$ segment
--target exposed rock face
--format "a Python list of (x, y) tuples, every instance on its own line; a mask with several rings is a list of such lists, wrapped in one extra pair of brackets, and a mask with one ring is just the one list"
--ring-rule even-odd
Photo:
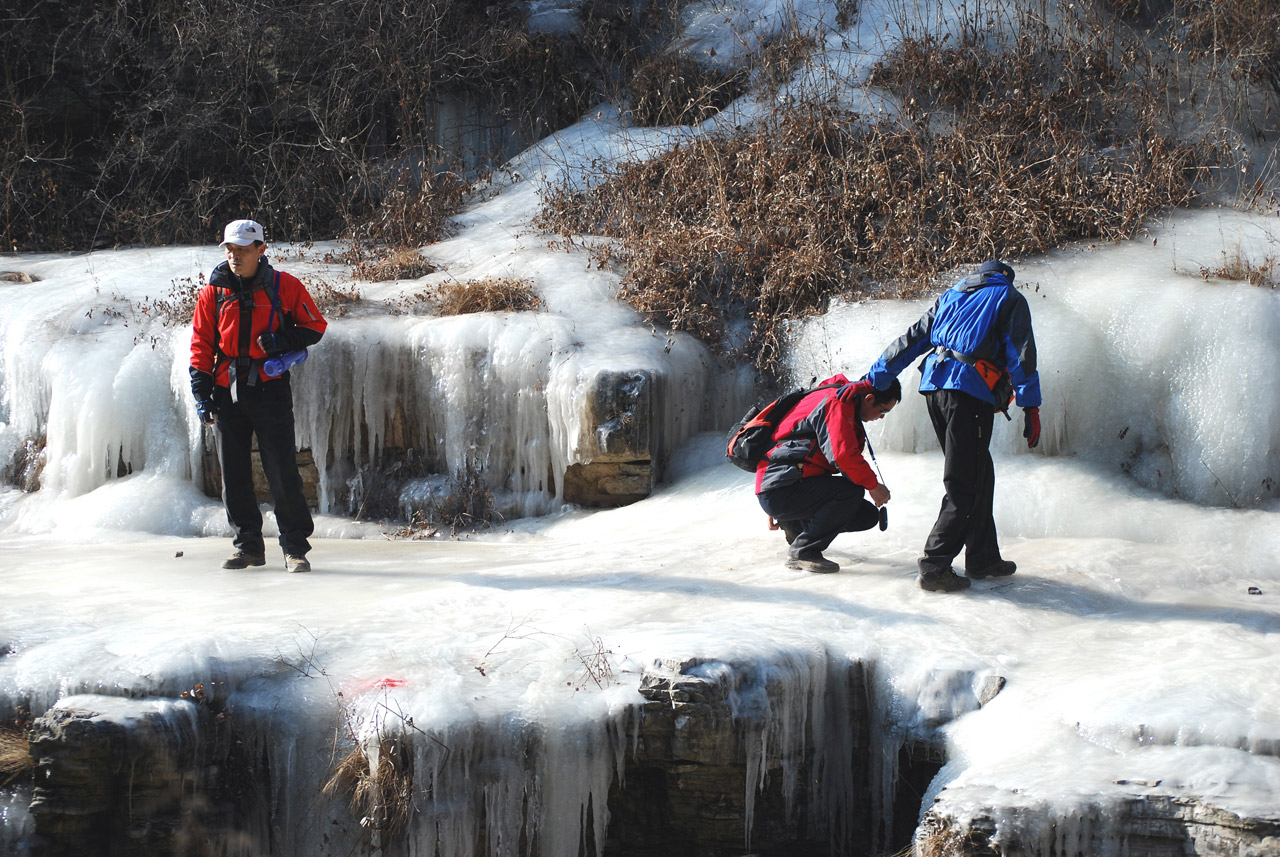
[(593, 377), (583, 401), (582, 421), (589, 430), (582, 432), (585, 448), (578, 451), (584, 462), (570, 465), (565, 474), (564, 493), (566, 501), (588, 506), (617, 506), (635, 502), (649, 495), (657, 476), (653, 467), (654, 443), (654, 421), (653, 400), (655, 385), (650, 372), (638, 370), (631, 372), (603, 372)]
[[(1203, 796), (1178, 796), (1153, 792), (1158, 784), (1133, 783), (1146, 794), (1134, 794), (1098, 807), (1091, 818), (1060, 819), (1049, 835), (1061, 842), (1078, 843), (1075, 847), (1067, 846), (1068, 853), (1097, 854), (1125, 854), (1137, 857), (1274, 857), (1280, 853), (1280, 808), (1265, 817), (1245, 817), (1218, 807)], [(997, 804), (963, 821), (948, 810), (948, 794), (944, 788), (934, 807), (925, 814), (916, 836), (915, 857), (999, 857), (1003, 854), (1043, 854), (1043, 843), (1029, 826), (1006, 823), (1016, 817), (1019, 810)], [(999, 801), (1002, 795), (994, 792), (988, 800)]]
[[(749, 851), (779, 855), (804, 855), (852, 849), (854, 854), (868, 851), (873, 833), (874, 802), (865, 799), (875, 767), (865, 763), (871, 745), (868, 676), (860, 663), (832, 667), (819, 694), (823, 710), (791, 723), (801, 733), (785, 736), (789, 705), (782, 675), (762, 676), (742, 666), (672, 658), (644, 674), (640, 690), (645, 699), (634, 754), (628, 757), (621, 779), (625, 786), (611, 794), (609, 846), (621, 854), (725, 854)], [(819, 721), (840, 735), (814, 736), (811, 731)]]
[[(1117, 783), (1122, 791), (1088, 818), (1036, 817), (1042, 834), (1030, 833), (1037, 825), (1008, 825), (1017, 814), (1016, 797), (988, 789), (986, 810), (953, 813), (946, 788), (916, 830), (920, 797), (942, 760), (942, 745), (915, 737), (902, 747), (885, 745), (877, 734), (872, 668), (862, 663), (787, 656), (772, 664), (673, 659), (654, 665), (640, 680), (641, 704), (608, 800), (608, 824), (602, 854), (674, 857), (755, 853), (787, 857), (825, 853), (855, 855), (892, 852), (914, 838), (917, 857), (1128, 853), (1150, 857), (1273, 857), (1280, 852), (1280, 812), (1248, 819), (1220, 808), (1204, 797), (1162, 793), (1158, 783)], [(268, 764), (246, 765), (230, 725), (207, 706), (184, 699), (131, 699), (86, 695), (66, 698), (37, 721), (30, 740), (37, 768), (31, 808), (45, 857), (249, 853), (275, 853), (290, 829), (261, 798), (289, 789)], [(972, 684), (979, 700), (996, 691), (999, 680), (958, 672), (938, 684)], [(367, 841), (350, 853), (409, 853), (412, 847), (384, 833), (377, 845)], [(361, 836), (335, 827), (332, 832), (349, 846)], [(883, 767), (888, 752), (898, 755), (886, 782)], [(955, 805), (974, 806), (969, 794)], [(416, 811), (428, 812), (429, 794)]]
[(227, 753), (226, 731), (209, 711), (187, 700), (138, 699), (85, 695), (66, 698), (37, 721), (29, 744), (36, 763), (36, 783), (31, 806), (39, 834), (47, 844), (47, 857), (86, 857), (111, 854), (160, 855), (195, 853), (204, 809), (202, 802), (218, 774), (217, 759)]

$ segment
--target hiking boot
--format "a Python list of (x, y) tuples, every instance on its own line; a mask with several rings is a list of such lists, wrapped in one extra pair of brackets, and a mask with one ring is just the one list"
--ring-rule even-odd
[(971, 581), (966, 577), (954, 573), (951, 569), (940, 572), (926, 572), (922, 571), (918, 574), (917, 582), (921, 589), (928, 591), (943, 592), (963, 591), (971, 586)]
[(292, 573), (302, 573), (311, 571), (311, 566), (305, 556), (289, 554), (285, 556), (285, 566), (286, 570)]
[(1016, 565), (1013, 561), (1001, 560), (979, 569), (966, 569), (967, 576), (972, 579), (983, 579), (999, 577), (1006, 577), (1015, 573), (1016, 569)]
[(257, 554), (238, 549), (222, 563), (222, 568), (227, 569), (243, 569), (249, 567), (253, 567), (264, 566), (266, 562), (264, 554)]
[(818, 551), (806, 556), (789, 556), (785, 564), (787, 568), (815, 573), (834, 573), (839, 571), (840, 567), (838, 563), (825, 559)]

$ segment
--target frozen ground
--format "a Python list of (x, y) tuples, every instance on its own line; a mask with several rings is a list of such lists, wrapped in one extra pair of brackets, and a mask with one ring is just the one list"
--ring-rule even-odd
[[(1177, 215), (1134, 242), (1014, 261), (1034, 315), (1045, 398), (1042, 447), (1028, 453), (1016, 422), (997, 426), (996, 522), (1017, 576), (952, 596), (916, 589), (913, 564), (940, 502), (940, 459), (916, 394), (871, 432), (892, 497), (888, 532), (841, 537), (829, 553), (844, 569), (826, 577), (784, 570), (782, 535), (768, 531), (744, 475), (723, 463), (715, 432), (741, 393), (742, 375), (725, 376), (699, 344), (654, 332), (611, 298), (617, 280), (527, 228), (541, 182), (556, 184), (593, 160), (660, 150), (693, 129), (629, 130), (605, 110), (515, 159), (511, 184), (461, 217), (459, 235), (425, 251), (451, 277), (529, 277), (547, 302), (540, 314), (441, 321), (372, 314), (338, 320), (297, 376), (300, 440), (323, 449), (339, 416), (379, 425), (406, 384), (420, 384), (426, 429), (465, 455), (477, 413), (493, 428), (478, 444), (502, 472), (554, 473), (578, 453), (571, 401), (589, 371), (645, 367), (679, 381), (681, 407), (658, 416), (677, 452), (656, 495), (614, 512), (560, 509), (549, 492), (519, 481), (508, 485), (509, 507), (537, 514), (464, 540), (395, 541), (324, 506), (309, 575), (219, 569), (229, 547), (221, 507), (195, 488), (197, 426), (186, 388), (186, 330), (162, 327), (139, 309), (217, 262), (216, 247), (3, 257), (0, 268), (35, 274), (34, 284), (0, 283), (1, 382), (0, 453), (7, 462), (29, 436), (48, 432), (42, 491), (0, 496), (0, 701), (30, 699), (34, 715), (76, 694), (178, 693), (202, 682), (242, 711), (272, 712), (273, 762), (297, 784), (281, 819), (298, 823), (294, 854), (317, 854), (302, 818), (331, 739), (344, 716), (368, 735), (395, 719), (462, 746), (481, 724), (511, 719), (546, 731), (542, 772), (559, 785), (543, 806), (544, 854), (575, 853), (579, 807), (606, 786), (627, 744), (608, 724), (625, 723), (640, 672), (657, 658), (697, 656), (772, 670), (795, 687), (790, 706), (767, 713), (781, 735), (810, 715), (826, 664), (857, 658), (878, 664), (878, 720), (888, 743), (945, 729), (949, 761), (931, 788), (956, 816), (1004, 806), (1006, 830), (1022, 829), (1048, 856), (1070, 817), (1105, 826), (1109, 806), (1132, 795), (1206, 798), (1229, 812), (1275, 819), (1280, 796), (1280, 300), (1275, 291), (1201, 276), (1234, 258), (1260, 265), (1280, 258), (1280, 220), (1212, 211)], [(837, 307), (796, 332), (791, 369), (797, 380), (843, 370), (856, 378), (928, 303), (870, 302)], [(857, 77), (901, 3), (867, 4), (859, 26), (827, 46)], [(778, 4), (742, 3), (736, 26), (766, 37)], [(1004, 691), (978, 711), (959, 676), (1005, 678)], [(343, 274), (282, 244), (281, 267), (318, 277)], [(690, 19), (690, 45), (725, 45), (711, 14)], [(367, 299), (393, 302), (427, 281), (361, 285)], [(5, 840), (21, 823), (19, 801), (2, 795)], [(489, 353), (481, 374), (458, 354)], [(383, 438), (355, 438), (355, 448), (375, 453)], [(835, 4), (798, 3), (820, 18)], [(462, 835), (440, 853), (462, 854)]]

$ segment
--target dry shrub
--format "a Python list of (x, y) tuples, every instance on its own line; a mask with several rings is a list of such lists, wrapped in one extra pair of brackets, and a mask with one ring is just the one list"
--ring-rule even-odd
[(376, 769), (372, 767), (363, 747), (358, 745), (339, 761), (323, 790), (327, 796), (346, 795), (353, 814), (359, 819), (363, 828), (390, 836), (404, 829), (409, 820), (413, 805), (413, 773), (408, 749), (402, 743), (383, 738), (380, 744)]
[[(66, 249), (116, 245), (202, 242), (230, 219), (249, 216), (269, 224), (273, 234), (335, 236), (362, 226), (391, 242), (430, 232), (447, 207), (434, 204), (423, 223), (421, 177), (388, 175), (388, 165), (424, 162), (433, 173), (441, 161), (465, 157), (471, 171), (505, 157), (579, 116), (593, 97), (574, 41), (526, 30), (527, 5), (517, 0), (329, 3), (300, 8), (287, 0), (211, 0), (207, 3), (104, 3), (64, 0), (53, 14), (9, 15), (0, 31), (0, 240), (5, 250)], [(506, 121), (500, 151), (440, 150), (441, 104), (448, 99), (483, 107), (486, 116)]]
[(716, 114), (745, 91), (747, 79), (746, 71), (728, 72), (707, 68), (685, 54), (652, 55), (639, 63), (630, 81), (630, 119), (634, 124), (648, 126), (697, 124)]
[(489, 527), (499, 516), (495, 508), (494, 498), (479, 468), (469, 463), (465, 470), (453, 480), (449, 493), (423, 511), (427, 519), (447, 526), (455, 533), (464, 530), (471, 530)]
[(526, 311), (535, 309), (542, 304), (530, 280), (507, 278), (489, 278), (475, 281), (452, 281), (439, 286), (436, 293), (436, 306), (439, 316), (452, 316), (481, 312)]
[(1170, 133), (1166, 102), (1150, 76), (1131, 80), (1112, 59), (1116, 46), (1091, 30), (1062, 33), (1029, 26), (1021, 40), (998, 51), (979, 39), (954, 47), (926, 38), (908, 40), (876, 69), (876, 78), (905, 104), (901, 116), (868, 124), (864, 118), (827, 104), (798, 105), (755, 127), (703, 137), (644, 163), (621, 165), (585, 194), (562, 189), (547, 194), (538, 224), (562, 234), (599, 234), (619, 239), (603, 251), (607, 261), (623, 265), (622, 297), (650, 317), (728, 349), (727, 333), (744, 317), (750, 330), (740, 349), (764, 370), (776, 369), (786, 322), (820, 310), (830, 298), (885, 292), (919, 295), (938, 273), (990, 257), (1018, 258), (1085, 237), (1111, 241), (1134, 235), (1149, 215), (1196, 199), (1196, 183), (1222, 155), (1208, 140), (1185, 144)]
[(34, 769), (35, 761), (31, 758), (27, 735), (20, 731), (0, 726), (0, 787), (4, 787), (17, 780), (29, 776)]
[(427, 173), (429, 165), (420, 162), (414, 170), (401, 171), (382, 191), (370, 196), (377, 201), (366, 210), (353, 210), (349, 216), (350, 227), (346, 236), (351, 248), (348, 254), (358, 270), (368, 261), (364, 258), (369, 251), (362, 249), (372, 247), (408, 248), (433, 243), (444, 236), (448, 220), (463, 206), (469, 182), (460, 171), (442, 171)]
[(353, 272), (357, 278), (374, 282), (381, 282), (405, 279), (417, 279), (438, 270), (433, 264), (423, 257), (420, 251), (414, 248), (388, 249), (377, 258), (371, 259), (362, 258), (353, 265)]
[(1274, 93), (1280, 94), (1280, 5), (1273, 0), (1191, 0), (1176, 5), (1180, 24), (1177, 46), (1190, 52), (1193, 58), (1208, 57), (1228, 64), (1230, 78), (1265, 85)]
[(1276, 288), (1280, 281), (1280, 262), (1274, 255), (1268, 255), (1256, 263), (1250, 260), (1243, 252), (1238, 251), (1230, 254), (1224, 252), (1222, 263), (1215, 267), (1204, 266), (1199, 269), (1203, 279), (1217, 278), (1227, 280), (1247, 282), (1253, 286)]
[(205, 284), (204, 273), (195, 277), (174, 278), (171, 282), (169, 293), (165, 298), (156, 298), (148, 300), (140, 310), (143, 314), (155, 319), (165, 326), (173, 327), (191, 323), (199, 291)]
[(353, 305), (361, 300), (361, 295), (354, 285), (344, 289), (333, 285), (322, 278), (315, 276), (303, 276), (301, 280), (318, 308), (325, 317), (331, 319), (345, 315)]

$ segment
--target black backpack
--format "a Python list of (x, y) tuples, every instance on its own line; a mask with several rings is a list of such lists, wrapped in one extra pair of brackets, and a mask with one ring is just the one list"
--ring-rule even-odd
[(779, 425), (803, 398), (812, 392), (844, 386), (843, 384), (830, 384), (809, 388), (798, 388), (766, 404), (753, 406), (728, 432), (726, 456), (731, 463), (743, 470), (754, 473), (757, 467), (776, 443), (774, 436)]

